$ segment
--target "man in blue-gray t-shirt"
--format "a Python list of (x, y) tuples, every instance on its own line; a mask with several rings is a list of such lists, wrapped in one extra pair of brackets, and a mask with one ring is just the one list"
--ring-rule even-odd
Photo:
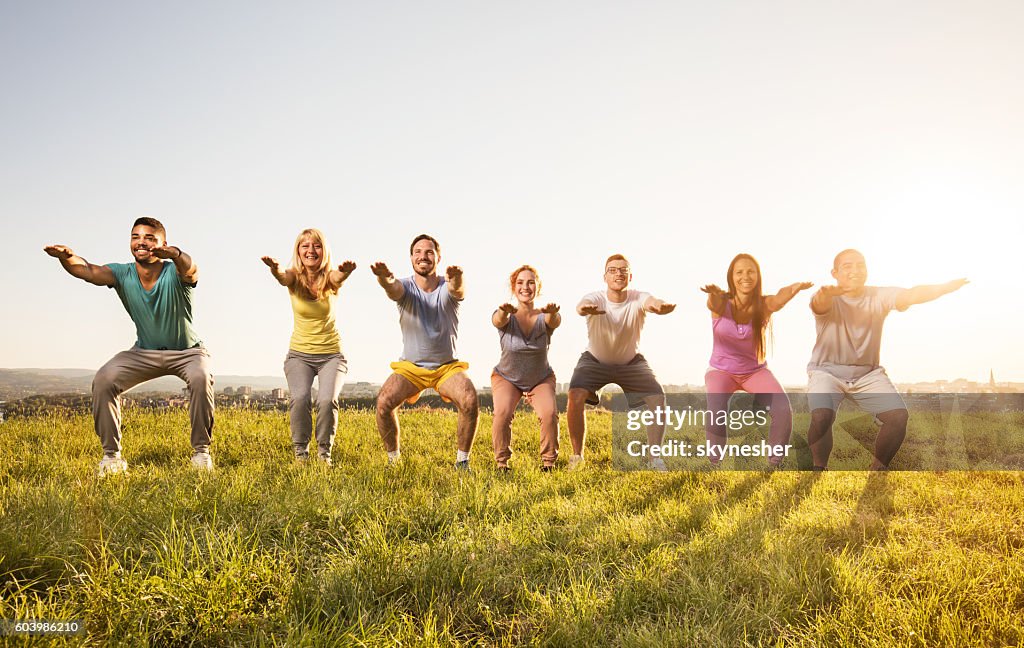
[(136, 220), (131, 231), (130, 247), (134, 263), (98, 265), (90, 263), (62, 244), (47, 246), (43, 251), (59, 260), (68, 273), (95, 285), (113, 287), (136, 326), (137, 340), (133, 347), (116, 355), (97, 372), (92, 385), (92, 402), (96, 433), (102, 442), (104, 456), (99, 465), (99, 476), (125, 471), (128, 465), (121, 456), (120, 394), (140, 383), (165, 375), (176, 375), (187, 383), (190, 393), (191, 442), (193, 449), (191, 464), (196, 468), (208, 470), (214, 468), (209, 452), (214, 416), (214, 392), (208, 354), (192, 326), (192, 294), (198, 279), (198, 270), (190, 256), (177, 247), (167, 245), (165, 227), (155, 218), (143, 217)]
[(849, 399), (873, 415), (880, 424), (873, 450), (874, 458), (870, 465), (870, 470), (887, 470), (905, 439), (909, 414), (902, 398), (880, 362), (880, 349), (883, 324), (890, 310), (906, 311), (911, 306), (925, 303), (962, 288), (968, 281), (963, 278), (936, 285), (922, 285), (906, 288), (867, 286), (868, 271), (864, 255), (855, 249), (846, 249), (836, 255), (831, 273), (837, 284), (823, 285), (812, 297), (810, 307), (815, 317), (817, 338), (808, 367), (807, 401), (811, 416), (808, 431), (808, 442), (815, 471), (825, 470), (832, 450), (833, 438), (832, 426), (839, 406), (844, 399)]
[(410, 254), (414, 275), (398, 280), (382, 261), (370, 267), (389, 298), (397, 303), (404, 347), (400, 361), (390, 364), (394, 372), (383, 384), (378, 396), (376, 417), (379, 432), (388, 455), (388, 463), (395, 463), (400, 457), (399, 428), (396, 411), (403, 402), (414, 402), (425, 388), (435, 388), (444, 399), (454, 403), (459, 413), (457, 436), (456, 469), (469, 469), (469, 454), (476, 431), (478, 415), (478, 403), (476, 389), (465, 372), (469, 365), (456, 359), (455, 345), (457, 336), (459, 303), (464, 299), (462, 271), (458, 266), (448, 266), (444, 277), (438, 277), (436, 272), (440, 257), (440, 245), (433, 237), (423, 233), (414, 239), (410, 247)]

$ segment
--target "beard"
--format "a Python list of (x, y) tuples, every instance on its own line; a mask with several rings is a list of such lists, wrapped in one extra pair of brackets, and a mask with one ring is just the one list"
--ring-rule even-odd
[(414, 272), (418, 275), (422, 277), (428, 277), (435, 273), (436, 267), (434, 264), (430, 264), (427, 268), (422, 268), (416, 264), (414, 267)]

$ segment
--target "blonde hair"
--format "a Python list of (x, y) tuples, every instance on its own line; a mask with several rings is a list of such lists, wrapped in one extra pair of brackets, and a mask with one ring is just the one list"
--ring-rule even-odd
[[(315, 228), (306, 228), (298, 235), (294, 244), (291, 269), (297, 280), (289, 287), (289, 291), (311, 299), (318, 299), (329, 293), (337, 293), (338, 287), (330, 284), (330, 273), (332, 266), (330, 249), (322, 232)], [(301, 261), (299, 253), (299, 247), (307, 238), (321, 245), (321, 258), (320, 263), (311, 276)]]
[(528, 271), (533, 272), (537, 288), (536, 289), (535, 297), (539, 297), (541, 290), (541, 282), (539, 274), (535, 268), (528, 264), (523, 264), (511, 273), (510, 278), (510, 291), (514, 296), (516, 283), (519, 274), (524, 271)]

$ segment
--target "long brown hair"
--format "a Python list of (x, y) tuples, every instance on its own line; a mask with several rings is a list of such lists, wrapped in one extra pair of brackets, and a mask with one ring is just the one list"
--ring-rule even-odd
[[(318, 299), (329, 293), (338, 293), (338, 287), (330, 284), (330, 274), (332, 267), (330, 249), (322, 232), (315, 228), (306, 228), (297, 237), (294, 245), (291, 269), (297, 280), (289, 287), (290, 291), (308, 299)], [(321, 245), (321, 258), (319, 266), (311, 273), (307, 271), (299, 256), (299, 247), (305, 239), (309, 239)]]
[(771, 328), (770, 313), (766, 307), (762, 289), (762, 274), (758, 261), (751, 255), (744, 252), (735, 256), (728, 267), (727, 276), (727, 282), (729, 290), (726, 295), (727, 299), (734, 300), (737, 294), (737, 290), (733, 276), (734, 270), (738, 261), (746, 259), (752, 262), (757, 272), (757, 279), (753, 292), (752, 325), (754, 346), (759, 363), (764, 361), (767, 347), (773, 337)]

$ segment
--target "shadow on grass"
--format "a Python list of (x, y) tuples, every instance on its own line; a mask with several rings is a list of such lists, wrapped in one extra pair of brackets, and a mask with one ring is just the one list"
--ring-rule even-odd
[(858, 548), (886, 540), (888, 525), (895, 511), (893, 500), (892, 476), (887, 472), (870, 472), (868, 476), (848, 524), (847, 536), (861, 539), (855, 544)]

